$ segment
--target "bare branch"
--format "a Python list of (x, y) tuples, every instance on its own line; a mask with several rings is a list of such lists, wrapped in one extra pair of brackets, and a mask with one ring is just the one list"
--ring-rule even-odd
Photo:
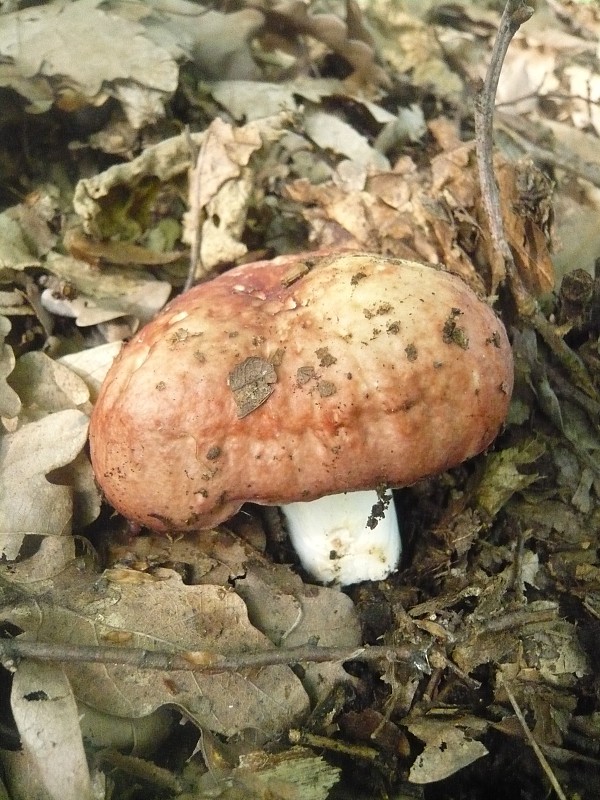
[(497, 678), (502, 685), (526, 737), (534, 752), (543, 770), (551, 784), (559, 800), (567, 800), (566, 796), (561, 787), (548, 762), (528, 726), (522, 711), (516, 700), (516, 699), (509, 686), (503, 677), (500, 671)]
[(0, 639), (0, 661), (10, 669), (22, 658), (32, 658), (40, 661), (93, 663), (127, 665), (142, 669), (195, 671), (205, 673), (234, 672), (246, 669), (277, 665), (287, 665), (305, 662), (338, 662), (351, 661), (374, 662), (381, 661), (410, 663), (417, 669), (424, 671), (429, 670), (424, 655), (407, 647), (391, 647), (379, 646), (354, 648), (306, 646), (274, 649), (228, 656), (208, 651), (184, 651), (170, 652), (111, 646), (83, 646), (36, 642), (18, 639)]
[(499, 258), (503, 263), (503, 273), (507, 275), (516, 302), (520, 312), (529, 315), (535, 311), (535, 301), (526, 290), (518, 274), (513, 256), (504, 233), (498, 187), (495, 180), (493, 166), (493, 127), (495, 98), (500, 75), (508, 47), (518, 28), (531, 17), (534, 9), (520, 0), (508, 0), (502, 16), (483, 87), (475, 99), (475, 118), (477, 158), (482, 198), (490, 229), (493, 244)]

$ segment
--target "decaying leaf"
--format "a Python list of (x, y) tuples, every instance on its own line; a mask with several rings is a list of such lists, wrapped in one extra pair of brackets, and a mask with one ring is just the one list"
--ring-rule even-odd
[(487, 726), (482, 720), (474, 717), (462, 719), (452, 720), (421, 719), (408, 725), (410, 732), (426, 743), (423, 753), (419, 755), (410, 770), (409, 779), (412, 783), (427, 784), (442, 780), (488, 754), (488, 749), (473, 736), (483, 733)]
[(314, 108), (308, 108), (305, 114), (304, 128), (308, 136), (322, 149), (331, 151), (344, 156), (358, 165), (370, 166), (375, 168), (384, 169), (389, 166), (387, 158), (369, 145), (365, 137), (360, 135), (356, 130), (337, 115)]
[(89, 398), (89, 392), (84, 382), (68, 368), (41, 352), (31, 352), (23, 355), (19, 360), (10, 378), (11, 385), (20, 398), (23, 407), (19, 423), (40, 420), (49, 414), (67, 409), (80, 409), (85, 411)]
[[(81, 328), (123, 318), (129, 322), (132, 334), (141, 323), (148, 322), (165, 304), (172, 289), (168, 282), (157, 280), (138, 269), (130, 268), (105, 267), (100, 271), (86, 262), (56, 253), (51, 253), (46, 262), (46, 267), (58, 281), (46, 280), (46, 288), (42, 294), (42, 303), (46, 309), (57, 315), (74, 318)], [(67, 295), (62, 289), (65, 283), (69, 288)]]
[(189, 197), (189, 210), (185, 215), (183, 239), (191, 246), (197, 278), (210, 272), (212, 268), (221, 263), (234, 262), (245, 254), (247, 249), (240, 241), (252, 186), (252, 172), (248, 167), (251, 157), (262, 145), (260, 130), (254, 126), (235, 128), (216, 118), (205, 133), (195, 166), (190, 174)]
[(506, 449), (499, 453), (491, 454), (486, 461), (484, 474), (477, 490), (477, 503), (489, 516), (493, 518), (513, 494), (529, 486), (540, 477), (535, 473), (522, 473), (516, 468), (521, 465), (532, 465), (545, 453), (545, 446), (541, 441), (533, 439), (523, 441), (520, 446)]
[[(251, 122), (240, 128), (235, 128), (219, 119), (215, 120), (206, 132), (185, 137), (175, 137), (150, 148), (129, 164), (110, 167), (107, 171), (90, 179), (80, 181), (75, 191), (74, 206), (81, 218), (85, 233), (101, 239), (118, 231), (125, 237), (136, 238), (144, 232), (144, 220), (135, 215), (157, 180), (164, 182), (175, 180), (186, 172), (193, 161), (192, 147), (200, 146), (198, 158), (190, 175), (189, 194), (189, 211), (185, 214), (183, 239), (192, 245), (192, 253), (197, 253), (197, 276), (205, 274), (217, 265), (240, 259), (247, 250), (241, 239), (253, 183), (252, 155), (281, 137), (289, 121), (289, 115), (283, 113), (276, 116)], [(127, 204), (122, 205), (123, 194), (128, 196)], [(106, 285), (106, 269), (101, 284)], [(140, 202), (134, 199), (139, 192)]]
[(112, 363), (122, 348), (122, 342), (112, 342), (65, 356), (59, 359), (59, 363), (66, 365), (70, 370), (81, 378), (87, 386), (90, 393), (90, 400), (95, 400), (99, 389)]
[(73, 228), (66, 232), (64, 238), (64, 245), (74, 257), (85, 261), (95, 266), (100, 266), (104, 264), (116, 264), (124, 266), (153, 267), (173, 263), (181, 258), (181, 252), (159, 252), (125, 242), (120, 242), (109, 240), (97, 241), (86, 235), (79, 229)]
[(0, 214), (0, 269), (22, 270), (28, 267), (39, 266), (40, 262), (38, 257), (34, 255), (25, 240), (21, 225), (6, 211)]
[[(436, 28), (425, 20), (418, 19), (416, 14), (407, 14), (402, 5), (391, 6), (387, 0), (373, 0), (368, 5), (374, 12), (381, 50), (384, 57), (401, 74), (408, 74), (412, 84), (426, 90), (430, 89), (440, 96), (452, 100), (462, 89), (461, 80), (444, 57), (442, 45), (437, 35)], [(429, 7), (425, 5), (418, 4), (423, 11)]]
[[(115, 234), (115, 225), (113, 221), (115, 214), (114, 204), (122, 204), (129, 222), (145, 195), (157, 181), (164, 184), (184, 174), (189, 168), (192, 162), (192, 155), (189, 138), (183, 135), (172, 137), (144, 149), (142, 153), (130, 162), (115, 164), (104, 171), (89, 178), (83, 178), (76, 185), (73, 198), (73, 208), (81, 220), (84, 231), (91, 236), (101, 240)], [(203, 134), (190, 134), (192, 147), (201, 146)], [(136, 232), (140, 232), (140, 224), (133, 219), (130, 224), (136, 224)], [(122, 194), (128, 194), (127, 200), (123, 201)]]
[(244, 791), (256, 796), (267, 796), (277, 800), (326, 800), (331, 789), (339, 780), (339, 769), (328, 764), (322, 756), (314, 755), (309, 751), (295, 747), (285, 753), (267, 756), (266, 760), (263, 752), (251, 753), (241, 758), (239, 766), (231, 772), (230, 779), (241, 786)]

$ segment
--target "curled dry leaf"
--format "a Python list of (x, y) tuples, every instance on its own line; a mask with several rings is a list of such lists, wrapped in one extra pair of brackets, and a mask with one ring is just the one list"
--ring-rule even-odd
[[(418, 169), (409, 157), (400, 158), (391, 170), (372, 171), (359, 189), (349, 192), (340, 167), (335, 171), (333, 180), (315, 185), (304, 179), (289, 182), (285, 189), (287, 196), (303, 205), (302, 214), (312, 227), (311, 240), (319, 247), (367, 248), (405, 258), (418, 258), (435, 263), (443, 263), (448, 270), (460, 276), (476, 291), (493, 296), (504, 279), (504, 273), (489, 267), (498, 261), (492, 257), (492, 244), (481, 201), (474, 145), (458, 142), (451, 122), (436, 119), (428, 124), (441, 149), (430, 161), (430, 170)], [(550, 209), (551, 186), (529, 161), (513, 165), (499, 154), (495, 161), (499, 181), (506, 231), (521, 277), (534, 294), (546, 293), (555, 283), (550, 252), (552, 217)]]
[(387, 158), (370, 145), (365, 136), (361, 135), (356, 129), (337, 115), (323, 110), (317, 107), (306, 108), (304, 120), (304, 128), (306, 135), (324, 151), (330, 151), (344, 156), (357, 165), (369, 167), (373, 169), (381, 169), (390, 168)]
[[(456, 102), (464, 88), (461, 78), (453, 69), (445, 52), (444, 44), (440, 40), (438, 29), (427, 20), (421, 20), (414, 14), (404, 12), (404, 4), (390, 4), (389, 0), (369, 0), (370, 17), (377, 29), (378, 42), (384, 57), (397, 73), (410, 76), (410, 84), (424, 91), (433, 91), (439, 97)], [(423, 9), (428, 8), (426, 4), (418, 4)]]
[(480, 742), (473, 738), (473, 732), (478, 731), (482, 734), (487, 727), (486, 723), (475, 717), (459, 720), (442, 720), (424, 719), (409, 724), (407, 729), (425, 743), (425, 749), (412, 765), (409, 776), (410, 783), (427, 784), (442, 780), (455, 773), (482, 757), (488, 754), (487, 748)]
[(122, 342), (111, 342), (101, 345), (61, 357), (58, 361), (66, 366), (83, 380), (87, 386), (90, 393), (90, 400), (95, 401), (100, 387), (109, 369), (122, 347)]
[[(140, 269), (110, 266), (104, 267), (101, 271), (86, 262), (56, 253), (51, 253), (46, 262), (46, 267), (52, 275), (46, 281), (46, 287), (41, 297), (44, 307), (54, 314), (74, 318), (81, 328), (124, 318), (129, 325), (131, 335), (140, 324), (149, 321), (165, 304), (171, 291), (171, 285), (166, 281), (157, 280)], [(66, 284), (67, 292), (62, 289)]]
[(253, 184), (253, 172), (249, 166), (252, 155), (262, 147), (263, 141), (259, 126), (234, 127), (216, 117), (205, 132), (196, 163), (191, 172), (189, 186), (189, 211), (185, 213), (183, 238), (191, 247), (196, 279), (202, 277), (220, 263), (233, 262), (245, 255), (247, 248), (240, 240), (243, 232), (248, 204)]
[(67, 231), (63, 238), (63, 244), (74, 258), (83, 260), (92, 265), (99, 267), (106, 264), (143, 267), (159, 266), (173, 263), (180, 259), (183, 255), (179, 251), (167, 252), (160, 252), (126, 242), (108, 240), (98, 241), (87, 235), (79, 228), (74, 228)]
[[(115, 235), (115, 226), (121, 234), (133, 231), (143, 234), (143, 221), (130, 216), (130, 210), (136, 207), (135, 196), (143, 197), (148, 183), (178, 183), (186, 172), (192, 168), (189, 186), (189, 209), (184, 222), (184, 238), (191, 244), (194, 251), (201, 246), (201, 261), (205, 272), (217, 264), (241, 257), (247, 250), (240, 240), (244, 225), (254, 174), (251, 162), (252, 154), (276, 141), (284, 133), (290, 122), (290, 113), (283, 112), (274, 116), (253, 121), (244, 126), (235, 128), (219, 119), (213, 122), (207, 132), (174, 137), (147, 149), (134, 160), (126, 164), (118, 164), (91, 178), (81, 180), (76, 186), (73, 205), (82, 222), (83, 230), (94, 241)], [(115, 209), (116, 197), (128, 196), (127, 208)], [(201, 150), (196, 165), (192, 163), (194, 146)], [(106, 269), (100, 283), (106, 285)]]
[(78, 409), (88, 412), (89, 391), (82, 379), (68, 368), (39, 351), (32, 351), (21, 356), (17, 363), (10, 380), (11, 384), (21, 398), (22, 412), (19, 419), (20, 424), (41, 419), (49, 414), (67, 409)]
[(40, 266), (40, 260), (32, 251), (26, 239), (20, 223), (7, 211), (0, 214), (0, 269), (6, 269), (23, 270), (28, 267)]
[(333, 786), (338, 782), (340, 770), (327, 762), (324, 757), (315, 755), (309, 750), (298, 747), (294, 747), (286, 752), (268, 755), (263, 751), (252, 752), (240, 758), (240, 765), (231, 771), (231, 778), (247, 797), (262, 797), (274, 795), (287, 800), (326, 800)]

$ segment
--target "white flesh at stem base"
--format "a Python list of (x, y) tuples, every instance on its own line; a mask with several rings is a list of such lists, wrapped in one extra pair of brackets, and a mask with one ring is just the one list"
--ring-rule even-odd
[(389, 491), (384, 498), (389, 501), (382, 517), (373, 510), (381, 507), (381, 496), (375, 489), (327, 496), (308, 502), (296, 502), (281, 506), (289, 536), (304, 568), (319, 582), (348, 585), (368, 580), (382, 580), (397, 568), (401, 553), (401, 543), (398, 522), (393, 500)]

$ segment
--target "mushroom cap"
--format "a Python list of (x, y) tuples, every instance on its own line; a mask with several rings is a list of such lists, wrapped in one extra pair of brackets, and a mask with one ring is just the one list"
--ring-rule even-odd
[(211, 527), (231, 517), (245, 502), (274, 505), (315, 499), (328, 494), (386, 486), (400, 487), (441, 472), (482, 451), (494, 439), (506, 416), (513, 384), (513, 359), (506, 331), (492, 309), (455, 276), (423, 264), (362, 253), (348, 253), (320, 257), (313, 254), (281, 257), (238, 267), (179, 296), (125, 346), (108, 373), (93, 411), (90, 430), (91, 455), (96, 477), (110, 504), (125, 516), (157, 531), (185, 531)]

